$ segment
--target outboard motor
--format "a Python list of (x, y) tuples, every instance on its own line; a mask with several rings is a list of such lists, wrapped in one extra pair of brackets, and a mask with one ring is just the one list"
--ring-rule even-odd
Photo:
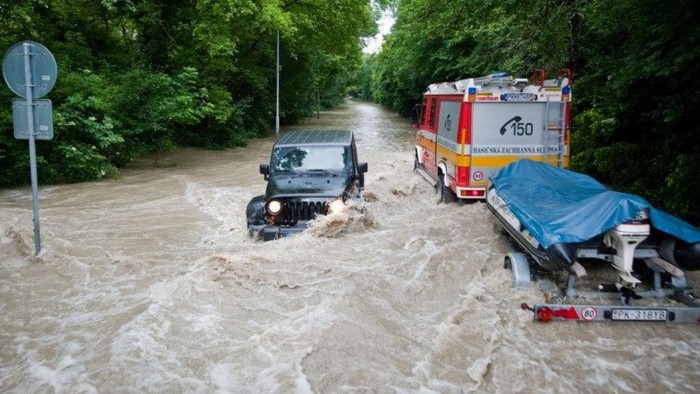
[(604, 243), (616, 251), (612, 264), (619, 272), (617, 287), (629, 287), (634, 288), (641, 281), (632, 275), (634, 255), (636, 247), (650, 235), (650, 225), (648, 219), (648, 211), (645, 209), (639, 212), (636, 219), (621, 224), (610, 230), (604, 236)]

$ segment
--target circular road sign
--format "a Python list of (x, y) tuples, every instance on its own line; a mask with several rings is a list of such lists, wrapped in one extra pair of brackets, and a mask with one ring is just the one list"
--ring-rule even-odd
[(47, 48), (40, 44), (32, 41), (23, 41), (12, 46), (7, 52), (4, 58), (2, 66), (3, 76), (6, 83), (13, 92), (21, 97), (26, 98), (25, 65), (25, 44), (29, 53), (31, 74), (33, 90), (32, 93), (33, 98), (41, 98), (51, 91), (55, 84), (57, 75), (57, 64), (52, 54)]

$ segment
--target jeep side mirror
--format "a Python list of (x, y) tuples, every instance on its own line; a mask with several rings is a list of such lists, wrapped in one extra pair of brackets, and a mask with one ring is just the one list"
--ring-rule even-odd
[(364, 175), (368, 170), (368, 163), (366, 162), (360, 162), (362, 163), (358, 163), (358, 169), (359, 175), (358, 179), (359, 183), (359, 187), (361, 190), (364, 189)]
[(260, 174), (264, 175), (264, 179), (267, 180), (270, 172), (270, 168), (268, 164), (260, 164), (259, 169)]

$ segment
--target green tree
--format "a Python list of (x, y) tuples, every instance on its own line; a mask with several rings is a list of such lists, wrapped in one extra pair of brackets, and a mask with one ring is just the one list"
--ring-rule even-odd
[(508, 71), (516, 75), (529, 75), (536, 67), (554, 70), (566, 63), (570, 51), (571, 17), (575, 15), (574, 2), (543, 0), (530, 1), (525, 8), (521, 1), (445, 0), (404, 0), (399, 3), (394, 30), (385, 43), (382, 51), (378, 57), (373, 84), (373, 94), (379, 102), (405, 114), (420, 97), (418, 93), (431, 83), (489, 74), (496, 71)]
[[(171, 150), (178, 144), (218, 148), (242, 145), (249, 138), (271, 131), (275, 104), (276, 37), (279, 32), (282, 43), (281, 70), (283, 122), (292, 122), (310, 113), (317, 106), (327, 107), (337, 105), (345, 96), (361, 63), (360, 38), (377, 30), (372, 18), (378, 8), (388, 5), (392, 1), (345, 0), (330, 2), (318, 0), (28, 0), (0, 3), (0, 42), (5, 48), (26, 38), (41, 42), (53, 52), (59, 66), (59, 79), (50, 96), (54, 104), (54, 140), (38, 144), (40, 182), (79, 181), (97, 179), (144, 154)], [(26, 183), (26, 146), (11, 137), (11, 116), (8, 105), (0, 109), (0, 184)], [(5, 91), (0, 96), (10, 103), (12, 95)]]
[(614, 188), (642, 195), (656, 205), (695, 223), (700, 223), (700, 214), (696, 208), (700, 195), (700, 181), (696, 175), (700, 169), (700, 126), (694, 113), (700, 105), (697, 93), (700, 83), (696, 77), (700, 68), (700, 30), (697, 1), (673, 0), (660, 7), (658, 2), (647, 0), (632, 0), (611, 4), (601, 1), (590, 2), (580, 9), (585, 18), (578, 40), (582, 43), (578, 59), (580, 77), (576, 86), (578, 98), (572, 167), (593, 174)]

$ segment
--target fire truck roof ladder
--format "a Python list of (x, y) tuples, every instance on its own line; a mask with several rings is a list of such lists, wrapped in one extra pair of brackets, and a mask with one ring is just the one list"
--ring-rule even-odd
[(532, 76), (531, 75), (530, 82), (534, 85), (540, 85), (540, 89), (544, 87), (544, 85), (546, 78), (546, 71), (543, 69), (535, 69)]
[(565, 132), (566, 128), (565, 119), (565, 103), (557, 101), (551, 101), (548, 99), (545, 106), (545, 112), (544, 116), (546, 128), (544, 135), (544, 150), (543, 157), (545, 162), (548, 162), (549, 148), (552, 145), (556, 146), (557, 163), (557, 167), (564, 167), (565, 141)]

